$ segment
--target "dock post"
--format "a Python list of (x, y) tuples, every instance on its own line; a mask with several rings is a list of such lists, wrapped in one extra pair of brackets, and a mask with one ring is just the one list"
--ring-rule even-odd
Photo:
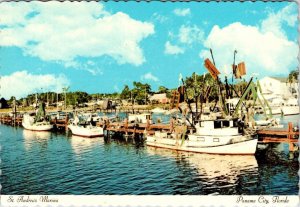
[(16, 98), (14, 98), (13, 103), (13, 112), (12, 123), (14, 127), (16, 124), (16, 112), (17, 114), (16, 107)]
[(125, 134), (127, 137), (128, 133), (128, 119), (127, 118), (124, 120), (125, 124), (124, 122)]
[(293, 137), (292, 133), (293, 135), (293, 124), (294, 123), (290, 122), (288, 124), (288, 138), (287, 136), (289, 145), (289, 151), (292, 152), (294, 151), (294, 145), (292, 141), (291, 140)]
[(68, 131), (68, 114), (66, 114), (65, 123), (64, 122), (65, 126), (65, 131)]

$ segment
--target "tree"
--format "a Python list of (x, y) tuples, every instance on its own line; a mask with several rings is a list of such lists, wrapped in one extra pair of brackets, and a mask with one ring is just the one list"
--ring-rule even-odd
[(167, 93), (168, 92), (168, 88), (167, 88), (163, 86), (159, 86), (158, 91), (158, 93)]
[(120, 96), (121, 99), (127, 99), (131, 98), (131, 92), (128, 85), (125, 85), (124, 88), (121, 93)]
[(151, 91), (151, 87), (150, 85), (146, 83), (144, 84), (140, 82), (135, 82), (134, 80), (133, 85), (134, 87), (131, 92), (132, 92), (133, 99), (137, 101), (140, 104), (146, 104), (147, 102), (148, 95)]
[(295, 69), (297, 70), (294, 70), (290, 72), (288, 77), (287, 82), (291, 84), (291, 83), (295, 83), (298, 79), (299, 74), (299, 70)]
[(4, 100), (3, 96), (0, 100), (0, 108), (8, 108), (8, 104), (6, 100), (5, 98)]

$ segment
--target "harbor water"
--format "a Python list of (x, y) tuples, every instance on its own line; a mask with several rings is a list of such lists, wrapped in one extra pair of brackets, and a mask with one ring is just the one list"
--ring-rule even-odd
[[(267, 156), (265, 152), (259, 153), (255, 156), (227, 156), (200, 154), (181, 153), (170, 150), (148, 147), (141, 141), (133, 139), (127, 140), (123, 137), (99, 138), (90, 139), (73, 136), (69, 133), (47, 132), (36, 132), (25, 130), (21, 127), (14, 127), (0, 124), (1, 138), (1, 194), (66, 194), (85, 195), (92, 194), (97, 195), (104, 194), (108, 195), (123, 194), (146, 195), (173, 195), (177, 194), (192, 195), (206, 195), (210, 194), (233, 195), (241, 194), (248, 195), (255, 195), (259, 194), (268, 195), (297, 195), (299, 179), (297, 174), (299, 166), (297, 159), (290, 159), (287, 144), (275, 144), (268, 147), (277, 153), (271, 155), (280, 156), (280, 160)], [(298, 116), (290, 118), (297, 122)], [(290, 120), (284, 117), (286, 123)]]

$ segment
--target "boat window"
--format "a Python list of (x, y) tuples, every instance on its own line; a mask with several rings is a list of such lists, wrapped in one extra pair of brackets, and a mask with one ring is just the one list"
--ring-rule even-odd
[(222, 126), (222, 122), (217, 120), (215, 121), (214, 122), (214, 128), (221, 128)]
[(230, 125), (230, 121), (226, 120), (224, 121), (223, 122), (223, 127), (229, 127)]
[(205, 141), (205, 138), (203, 137), (197, 137), (197, 140), (203, 142)]
[(219, 138), (213, 138), (213, 142), (219, 142)]

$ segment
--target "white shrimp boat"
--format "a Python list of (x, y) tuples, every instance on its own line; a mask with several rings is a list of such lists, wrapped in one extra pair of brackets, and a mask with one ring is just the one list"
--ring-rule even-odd
[(157, 132), (152, 136), (146, 136), (146, 145), (151, 146), (165, 148), (181, 151), (195, 152), (199, 153), (218, 154), (243, 155), (251, 155), (255, 154), (257, 145), (257, 139), (254, 135), (250, 134), (245, 134), (239, 133), (239, 130), (237, 126), (234, 126), (234, 121), (225, 119), (219, 119), (215, 120), (204, 120), (199, 122), (196, 126), (196, 133), (192, 134), (189, 134), (187, 139), (183, 138), (176, 138), (176, 134), (169, 134), (165, 132)]
[(51, 122), (45, 121), (39, 121), (35, 122), (34, 117), (35, 116), (30, 116), (29, 114), (25, 114), (23, 117), (22, 124), (23, 127), (28, 130), (37, 131), (50, 131), (53, 127), (53, 125), (49, 123)]

